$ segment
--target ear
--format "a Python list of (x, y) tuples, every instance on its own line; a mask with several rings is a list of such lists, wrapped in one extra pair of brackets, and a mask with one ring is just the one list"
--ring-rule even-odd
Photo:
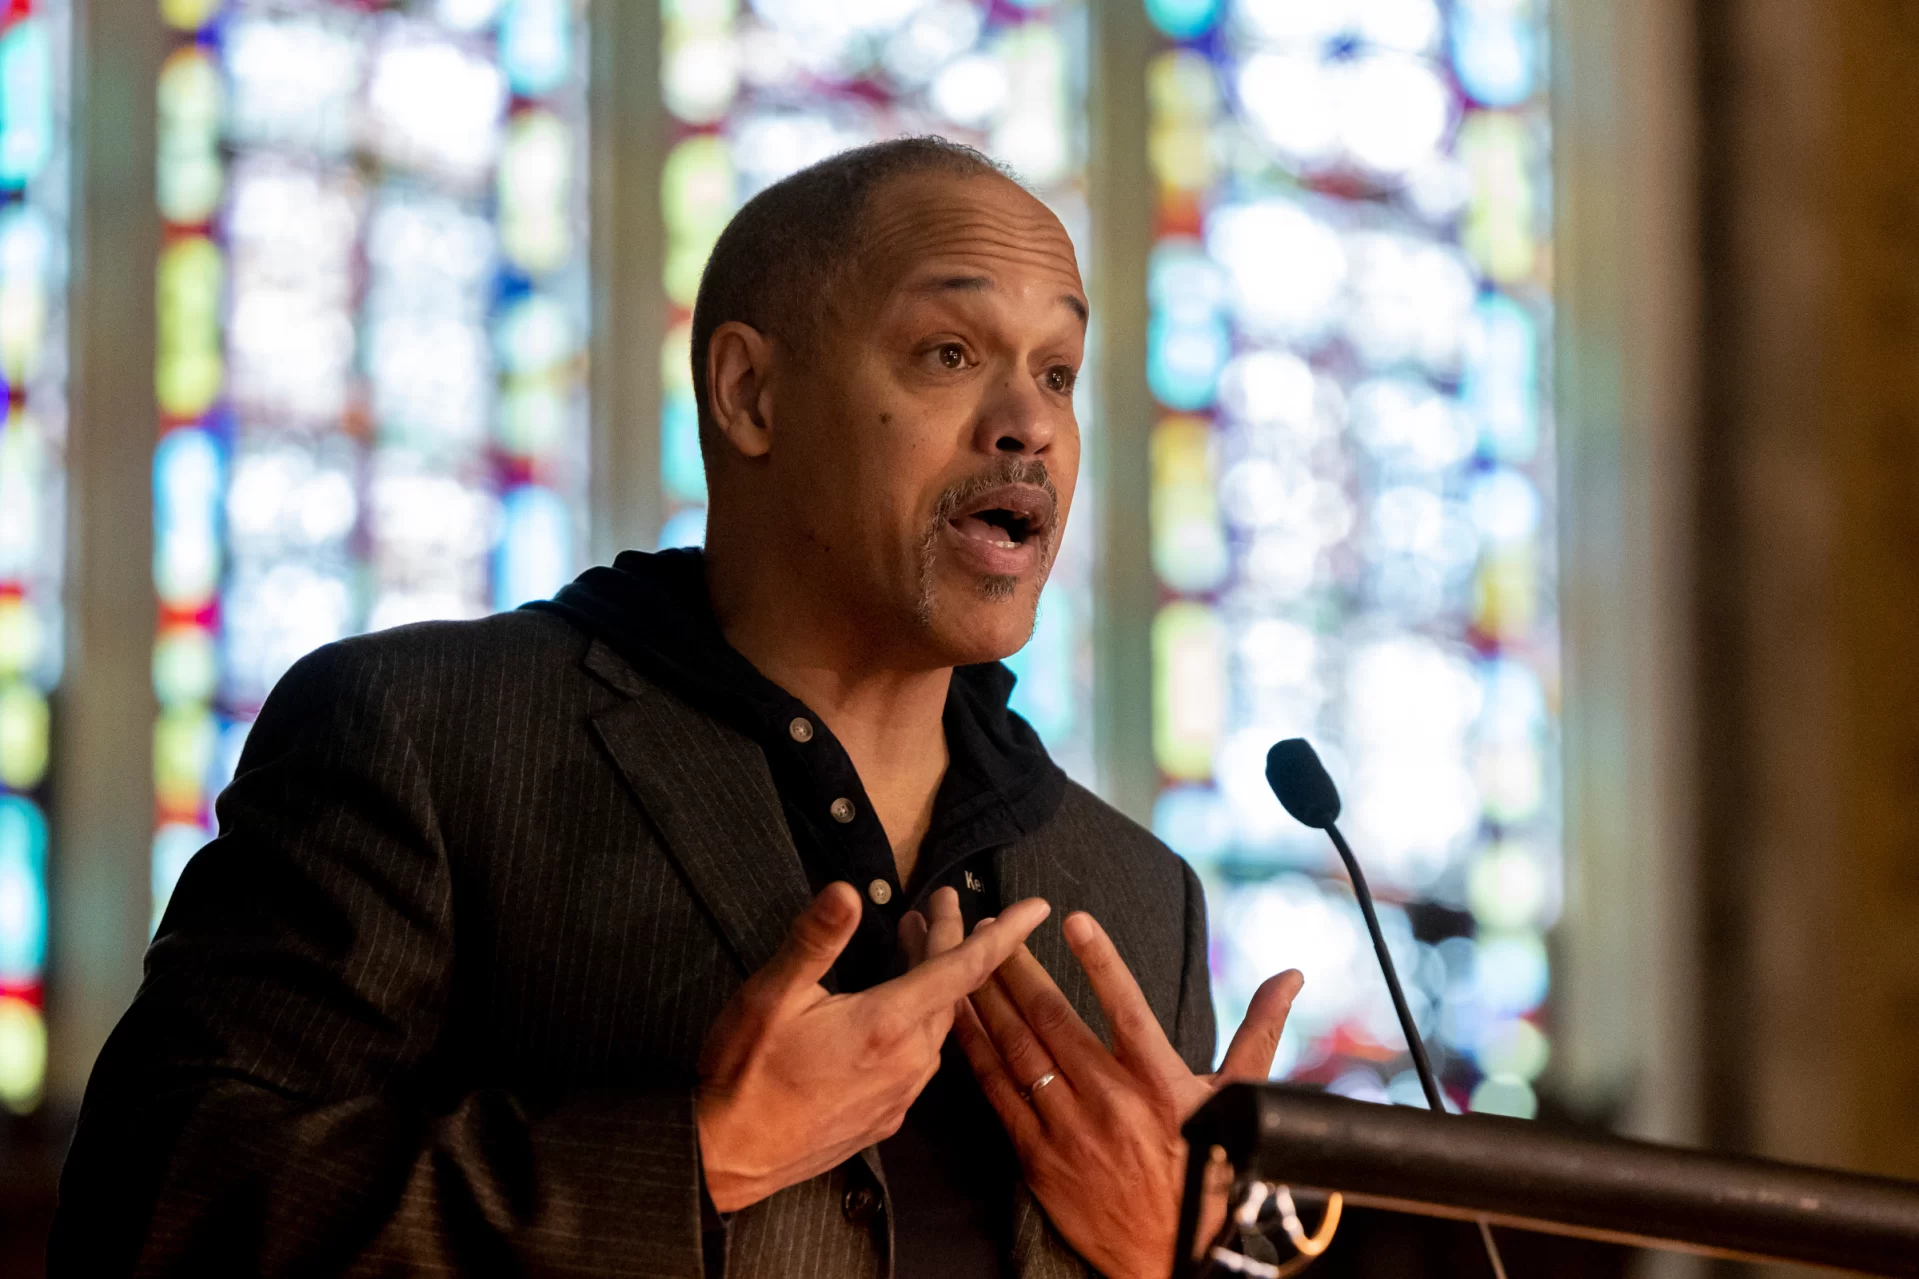
[(771, 449), (772, 396), (770, 390), (774, 344), (761, 332), (742, 322), (730, 321), (717, 327), (710, 338), (706, 360), (706, 374), (713, 420), (717, 432), (743, 457), (761, 457)]

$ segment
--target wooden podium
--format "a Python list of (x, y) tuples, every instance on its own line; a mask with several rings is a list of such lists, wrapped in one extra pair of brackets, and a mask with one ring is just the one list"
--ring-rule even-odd
[[(1477, 1219), (1528, 1230), (1745, 1260), (1786, 1261), (1892, 1276), (1919, 1276), (1919, 1184), (1615, 1138), (1567, 1135), (1524, 1121), (1482, 1115), (1444, 1116), (1406, 1107), (1370, 1104), (1281, 1085), (1227, 1086), (1188, 1122), (1189, 1164), (1176, 1258), (1191, 1258), (1206, 1167), (1222, 1153), (1239, 1177), (1342, 1193), (1347, 1203), (1436, 1216)], [(1180, 1262), (1173, 1279), (1187, 1279), (1205, 1269)]]

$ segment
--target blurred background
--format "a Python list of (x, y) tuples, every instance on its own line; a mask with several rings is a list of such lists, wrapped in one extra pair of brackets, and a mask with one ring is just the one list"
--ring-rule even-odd
[[(1259, 977), (1291, 964), (1308, 973), (1277, 1073), (1361, 1099), (1419, 1104), (1419, 1092), (1348, 890), (1324, 842), (1283, 815), (1260, 774), (1273, 739), (1309, 735), (1329, 762), (1451, 1100), (1460, 1108), (1919, 1177), (1919, 152), (1919, 15), (1866, 0), (256, 0), (4, 0), (0, 18), (0, 1138), (0, 1273), (35, 1275), (60, 1159), (94, 1054), (138, 983), (141, 951), (269, 687), (311, 647), (366, 629), (515, 607), (622, 549), (698, 543), (705, 501), (687, 363), (689, 312), (709, 245), (742, 199), (814, 158), (887, 135), (934, 132), (975, 144), (1018, 171), (1073, 233), (1096, 313), (1081, 406), (1088, 469), (1015, 700), (1066, 767), (1186, 855), (1208, 884), (1220, 1020), (1233, 1026)], [(1471, 1230), (1356, 1213), (1319, 1274), (1483, 1274)], [(1521, 1274), (1702, 1273), (1702, 1263), (1514, 1238), (1507, 1256)]]

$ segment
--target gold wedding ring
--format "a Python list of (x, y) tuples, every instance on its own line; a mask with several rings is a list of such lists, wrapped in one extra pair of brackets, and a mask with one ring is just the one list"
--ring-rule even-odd
[(1030, 1103), (1034, 1095), (1057, 1078), (1057, 1072), (1049, 1072), (1044, 1074), (1022, 1093), (1022, 1098)]

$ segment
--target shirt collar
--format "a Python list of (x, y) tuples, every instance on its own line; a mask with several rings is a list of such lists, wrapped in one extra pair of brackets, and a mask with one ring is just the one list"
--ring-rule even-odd
[[(785, 732), (795, 698), (760, 672), (725, 640), (709, 603), (703, 553), (691, 547), (652, 553), (624, 551), (612, 565), (589, 569), (550, 600), (527, 604), (525, 608), (557, 614), (607, 643), (650, 679), (767, 745)], [(941, 789), (958, 801), (943, 816), (946, 821), (990, 828), (1009, 824), (1018, 835), (1030, 834), (1052, 816), (1064, 795), (1065, 778), (1029, 725), (1008, 706), (1016, 678), (1001, 662), (955, 667), (943, 716), (949, 755), (949, 784)]]

